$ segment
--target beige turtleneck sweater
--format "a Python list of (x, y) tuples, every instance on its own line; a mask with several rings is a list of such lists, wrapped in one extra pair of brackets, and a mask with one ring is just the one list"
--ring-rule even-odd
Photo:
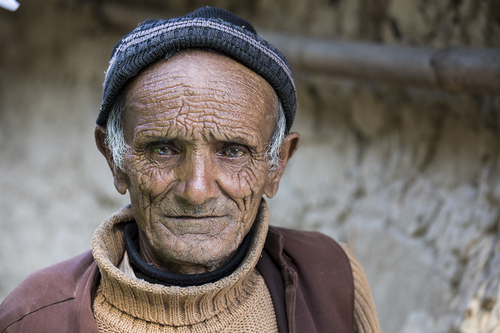
[(168, 287), (147, 282), (126, 274), (116, 267), (123, 258), (125, 249), (123, 233), (123, 224), (116, 224), (121, 218), (102, 224), (95, 232), (92, 244), (94, 257), (101, 270), (101, 280), (93, 305), (94, 316), (101, 332), (252, 332), (277, 332), (277, 324), (271, 297), (263, 278), (255, 267), (260, 257), (267, 233), (268, 224), (263, 217), (268, 216), (266, 212), (256, 219), (255, 236), (252, 240), (250, 249), (243, 262), (238, 269), (229, 276), (213, 283), (189, 287)]
[[(268, 226), (268, 208), (263, 200), (256, 222), (255, 234), (249, 251), (240, 267), (229, 276), (214, 283), (189, 287), (168, 287), (156, 284), (152, 284), (137, 278), (125, 269), (127, 261), (123, 233), (123, 222), (133, 220), (130, 209), (123, 209), (102, 223), (95, 232), (92, 241), (93, 254), (101, 272), (101, 280), (93, 304), (93, 312), (100, 332), (231, 332), (278, 332), (276, 318), (270, 294), (263, 278), (255, 267), (258, 261), (265, 242)], [(362, 333), (380, 332), (374, 305), (365, 275), (359, 263), (349, 250), (344, 246), (352, 266), (355, 286), (355, 332)], [(120, 266), (122, 259), (125, 264)]]

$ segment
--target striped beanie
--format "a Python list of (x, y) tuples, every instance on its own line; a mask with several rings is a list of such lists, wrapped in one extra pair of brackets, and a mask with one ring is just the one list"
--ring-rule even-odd
[(111, 108), (129, 80), (135, 76), (143, 69), (155, 62), (183, 49), (198, 48), (208, 48), (233, 58), (263, 77), (274, 89), (282, 105), (285, 115), (287, 132), (291, 129), (295, 115), (297, 103), (293, 74), (289, 64), (281, 52), (257, 35), (252, 25), (243, 19), (229, 12), (218, 8), (204, 7), (184, 16), (167, 20), (146, 20), (130, 33), (122, 38), (114, 47), (106, 74), (104, 83), (102, 103), (96, 123), (101, 126), (106, 125)]

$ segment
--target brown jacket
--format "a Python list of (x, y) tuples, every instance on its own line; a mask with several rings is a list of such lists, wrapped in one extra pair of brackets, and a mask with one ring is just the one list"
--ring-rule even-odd
[[(344, 251), (337, 243), (327, 236), (314, 232), (306, 232), (270, 227), (262, 255), (257, 265), (269, 288), (275, 309), (279, 332), (322, 332), (353, 332), (354, 292), (353, 278), (349, 260)], [(81, 255), (34, 273), (21, 283), (5, 300), (0, 307), (0, 332), (75, 332), (98, 333), (92, 310), (92, 299), (100, 279), (99, 269), (90, 251)]]

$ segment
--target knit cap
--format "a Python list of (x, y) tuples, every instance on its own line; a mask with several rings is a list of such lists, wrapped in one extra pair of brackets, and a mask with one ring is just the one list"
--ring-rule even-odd
[(133, 31), (122, 38), (113, 49), (104, 82), (102, 103), (96, 123), (101, 126), (106, 124), (111, 108), (128, 81), (134, 77), (143, 69), (155, 62), (183, 49), (205, 48), (210, 49), (231, 57), (254, 71), (268, 81), (275, 91), (282, 105), (285, 115), (287, 132), (289, 132), (294, 120), (297, 105), (295, 84), (292, 71), (288, 62), (280, 51), (259, 36), (249, 22), (223, 9), (208, 7), (202, 7), (184, 16), (167, 20), (161, 20), (149, 19), (140, 24)]

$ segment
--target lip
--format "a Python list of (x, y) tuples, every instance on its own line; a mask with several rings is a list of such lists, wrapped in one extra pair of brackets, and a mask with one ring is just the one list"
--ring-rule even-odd
[(201, 216), (197, 216), (183, 215), (181, 216), (166, 216), (169, 218), (187, 220), (198, 220), (213, 219), (220, 218), (224, 216), (215, 216), (211, 215)]

